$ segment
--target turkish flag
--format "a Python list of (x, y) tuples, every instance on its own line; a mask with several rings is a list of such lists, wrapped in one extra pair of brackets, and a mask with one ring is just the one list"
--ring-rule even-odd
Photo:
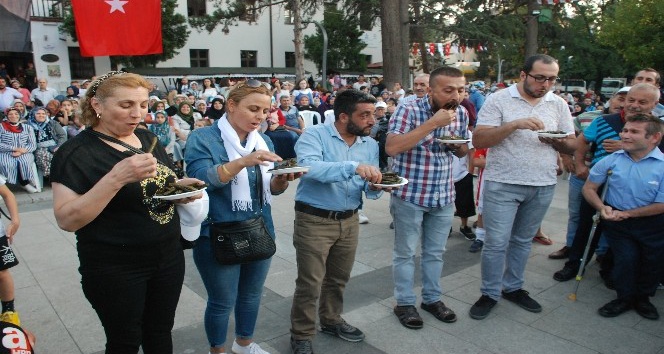
[(162, 41), (161, 0), (72, 0), (72, 4), (76, 30), (82, 56), (140, 55), (159, 54), (163, 52)]

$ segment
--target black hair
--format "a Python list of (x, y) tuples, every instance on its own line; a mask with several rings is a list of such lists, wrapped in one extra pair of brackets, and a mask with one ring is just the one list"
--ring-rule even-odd
[(523, 72), (527, 74), (531, 71), (534, 65), (534, 63), (540, 61), (545, 64), (549, 64), (556, 63), (557, 65), (557, 60), (554, 58), (548, 55), (544, 54), (536, 54), (527, 58), (522, 69)]
[(334, 111), (335, 119), (338, 120), (340, 116), (343, 112), (349, 116), (356, 110), (356, 105), (359, 103), (367, 103), (376, 104), (376, 99), (372, 96), (361, 91), (353, 89), (347, 89), (336, 95), (334, 106)]
[(462, 71), (456, 68), (447, 66), (443, 66), (435, 69), (429, 74), (429, 86), (434, 87), (437, 76), (458, 77), (462, 77), (464, 76)]

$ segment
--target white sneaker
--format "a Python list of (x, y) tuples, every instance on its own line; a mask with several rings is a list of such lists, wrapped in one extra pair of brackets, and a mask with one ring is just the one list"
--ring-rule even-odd
[(359, 220), (359, 224), (368, 224), (369, 222), (369, 218), (364, 214), (362, 210), (359, 210), (358, 212)]
[(231, 351), (236, 354), (270, 354), (270, 353), (264, 350), (257, 344), (253, 342), (251, 343), (247, 346), (242, 346), (240, 345), (234, 340)]
[(31, 184), (27, 184), (23, 186), (22, 187), (29, 193), (36, 193), (40, 191), (36, 188), (36, 187)]

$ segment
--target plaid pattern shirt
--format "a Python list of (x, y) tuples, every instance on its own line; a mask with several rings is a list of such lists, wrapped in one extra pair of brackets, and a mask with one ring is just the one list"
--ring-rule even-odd
[[(452, 203), (455, 197), (454, 184), (452, 176), (452, 153), (444, 148), (445, 147), (434, 138), (446, 135), (455, 135), (468, 138), (468, 113), (464, 107), (460, 106), (457, 110), (457, 118), (451, 125), (433, 130), (412, 149), (394, 156), (392, 169), (399, 175), (408, 179), (409, 183), (393, 192), (393, 196), (414, 204), (424, 207), (441, 207)], [(428, 95), (421, 99), (401, 104), (390, 118), (388, 133), (397, 134), (405, 134), (417, 128), (433, 116)]]

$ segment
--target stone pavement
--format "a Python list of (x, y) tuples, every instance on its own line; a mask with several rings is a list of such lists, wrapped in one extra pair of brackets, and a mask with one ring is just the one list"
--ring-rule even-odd
[[(554, 200), (543, 224), (544, 231), (556, 242), (552, 247), (535, 243), (527, 266), (525, 287), (542, 305), (544, 310), (538, 314), (527, 312), (506, 301), (500, 301), (489, 317), (481, 321), (470, 319), (468, 309), (480, 296), (480, 255), (466, 252), (470, 244), (459, 232), (459, 219), (455, 220), (453, 233), (448, 243), (442, 281), (444, 302), (456, 312), (459, 318), (455, 324), (441, 323), (428, 313), (421, 311), (426, 326), (420, 330), (408, 330), (401, 326), (391, 310), (395, 303), (392, 292), (391, 263), (393, 232), (389, 228), (388, 195), (377, 201), (365, 201), (365, 212), (372, 222), (361, 226), (360, 240), (352, 278), (347, 287), (344, 319), (366, 332), (366, 341), (352, 344), (320, 333), (314, 340), (315, 353), (550, 353), (664, 353), (664, 325), (662, 321), (648, 321), (632, 311), (612, 320), (600, 317), (595, 310), (616, 296), (604, 287), (597, 274), (597, 264), (593, 261), (581, 284), (576, 303), (566, 297), (574, 290), (575, 281), (560, 283), (552, 279), (552, 273), (562, 267), (562, 261), (548, 260), (547, 255), (560, 247), (564, 241), (567, 216), (567, 181), (560, 180)], [(104, 335), (96, 315), (82, 294), (74, 235), (58, 228), (53, 216), (50, 189), (33, 195), (14, 189), (20, 204), (22, 224), (13, 246), (21, 263), (12, 270), (16, 285), (16, 305), (24, 326), (37, 334), (37, 353), (104, 353)], [(274, 354), (289, 353), (289, 316), (296, 273), (295, 255), (292, 243), (294, 183), (285, 194), (274, 198), (274, 214), (278, 246), (265, 287), (255, 338), (264, 349)], [(202, 320), (206, 298), (206, 293), (192, 260), (191, 251), (186, 251), (187, 269), (173, 333), (175, 352), (192, 354), (208, 352)], [(652, 301), (664, 314), (664, 296), (661, 290)]]

